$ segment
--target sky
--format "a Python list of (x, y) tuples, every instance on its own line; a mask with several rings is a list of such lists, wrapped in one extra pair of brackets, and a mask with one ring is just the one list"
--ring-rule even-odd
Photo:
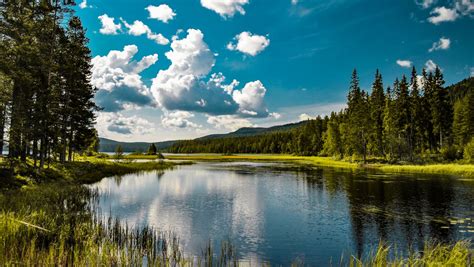
[(385, 87), (402, 75), (409, 75), (412, 67), (431, 70), (438, 66), (442, 69), (447, 85), (474, 75), (474, 2), (469, 0), (277, 0), (79, 0), (75, 10), (86, 28), (93, 59), (91, 82), (98, 90), (94, 100), (102, 109), (97, 115), (97, 127), (100, 136), (121, 141), (158, 141), (195, 138), (209, 134), (230, 132), (242, 127), (265, 127), (299, 121), (341, 110), (345, 105), (351, 73), (355, 67), (359, 74), (362, 89), (369, 91), (377, 68), (382, 72)]

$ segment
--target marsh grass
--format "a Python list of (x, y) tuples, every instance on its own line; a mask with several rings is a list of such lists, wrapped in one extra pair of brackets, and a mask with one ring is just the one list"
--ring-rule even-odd
[(373, 252), (369, 254), (366, 258), (362, 259), (351, 256), (348, 263), (341, 259), (340, 266), (355, 266), (359, 267), (366, 266), (411, 266), (415, 267), (430, 266), (473, 266), (474, 252), (470, 247), (471, 243), (468, 241), (459, 241), (453, 245), (449, 245), (432, 243), (427, 243), (422, 251), (416, 252), (410, 251), (407, 256), (404, 256), (393, 248), (383, 243), (379, 244), (378, 248)]
[(236, 265), (237, 260), (234, 248), (227, 243), (222, 245), (219, 254), (215, 253), (210, 243), (203, 249), (203, 253), (200, 257), (185, 256), (181, 249), (179, 238), (171, 232), (162, 232), (150, 227), (130, 227), (111, 217), (104, 218), (97, 208), (98, 192), (83, 186), (75, 186), (67, 187), (61, 185), (42, 187), (23, 189), (18, 192), (0, 195), (0, 206), (2, 210), (0, 214), (0, 263), (4, 266), (15, 266), (19, 265), (36, 266), (143, 266), (224, 266)]
[(245, 154), (228, 156), (217, 154), (198, 154), (194, 155), (168, 155), (167, 159), (182, 160), (207, 161), (235, 161), (239, 160), (252, 161), (271, 161), (276, 162), (281, 161), (288, 162), (303, 163), (318, 166), (331, 167), (343, 169), (360, 170), (374, 170), (389, 173), (418, 173), (459, 175), (468, 178), (474, 178), (474, 164), (451, 163), (447, 164), (427, 164), (423, 165), (401, 164), (397, 165), (393, 164), (375, 163), (362, 164), (353, 162), (335, 159), (328, 157), (306, 156), (280, 155), (259, 155)]

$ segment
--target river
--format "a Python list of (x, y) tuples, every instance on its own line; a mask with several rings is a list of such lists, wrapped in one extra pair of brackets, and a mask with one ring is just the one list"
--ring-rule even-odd
[(187, 254), (199, 256), (209, 241), (217, 247), (225, 240), (234, 245), (240, 260), (253, 263), (267, 262), (273, 265), (287, 265), (295, 261), (310, 265), (326, 265), (339, 262), (341, 255), (366, 255), (382, 240), (404, 251), (408, 248), (421, 249), (427, 241), (450, 242), (474, 237), (474, 181), (463, 180), (458, 177), (435, 175), (399, 175), (360, 171), (346, 171), (329, 168), (302, 168), (288, 164), (274, 163), (230, 162), (210, 163), (201, 162), (193, 165), (183, 165), (170, 170), (132, 174), (120, 177), (106, 178), (90, 187), (98, 190), (100, 213), (106, 217), (112, 215), (132, 226), (151, 226), (164, 231), (171, 231), (179, 237), (182, 248)]

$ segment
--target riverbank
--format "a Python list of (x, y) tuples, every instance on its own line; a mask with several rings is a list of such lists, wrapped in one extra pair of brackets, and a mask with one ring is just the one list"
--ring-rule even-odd
[(42, 169), (34, 168), (32, 162), (29, 160), (25, 163), (18, 164), (14, 169), (12, 177), (11, 170), (7, 168), (5, 164), (0, 169), (3, 182), (0, 184), (0, 188), (9, 189), (21, 187), (27, 185), (32, 185), (55, 182), (61, 182), (77, 184), (88, 184), (96, 182), (106, 177), (123, 175), (131, 173), (143, 171), (162, 170), (167, 169), (182, 163), (175, 163), (168, 161), (162, 161), (158, 160), (154, 161), (139, 162), (128, 160), (117, 161), (104, 159), (99, 159), (92, 157), (86, 157), (73, 162), (60, 163), (54, 162)]
[(398, 165), (377, 163), (362, 164), (338, 160), (328, 157), (306, 156), (280, 155), (260, 155), (248, 154), (230, 155), (208, 154), (189, 154), (183, 155), (176, 154), (172, 155), (167, 155), (166, 158), (172, 160), (210, 161), (273, 161), (292, 162), (308, 164), (319, 166), (340, 168), (347, 169), (370, 169), (390, 173), (416, 173), (439, 174), (459, 175), (468, 178), (474, 179), (474, 164), (459, 164), (455, 163), (439, 164), (428, 164), (422, 165), (402, 164)]

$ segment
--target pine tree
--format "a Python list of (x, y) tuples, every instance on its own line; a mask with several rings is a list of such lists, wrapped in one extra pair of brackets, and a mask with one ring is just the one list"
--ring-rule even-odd
[(116, 159), (120, 159), (122, 158), (124, 153), (123, 149), (121, 145), (117, 145), (116, 149), (115, 150), (115, 155)]
[(455, 143), (457, 145), (461, 148), (467, 144), (474, 135), (474, 89), (470, 89), (463, 98), (458, 99), (455, 103), (454, 106), (453, 132)]
[(411, 89), (410, 94), (410, 110), (411, 114), (410, 127), (409, 139), (411, 150), (411, 156), (414, 152), (418, 153), (422, 150), (423, 136), (423, 115), (423, 104), (419, 89), (417, 73), (415, 67), (413, 67), (411, 75), (410, 85)]
[(152, 143), (149, 147), (147, 153), (149, 155), (156, 155), (157, 153), (157, 149), (154, 143)]
[[(398, 129), (396, 125), (396, 110), (393, 98), (393, 94), (391, 88), (388, 86), (385, 100), (384, 115), (383, 123), (384, 127), (383, 135), (384, 143), (384, 148), (385, 154), (389, 159), (393, 159), (397, 142), (398, 134)], [(394, 84), (394, 88), (398, 88), (398, 80), (396, 80)]]
[(441, 149), (444, 145), (448, 145), (445, 143), (448, 139), (451, 128), (451, 121), (452, 113), (447, 92), (443, 87), (444, 83), (443, 75), (438, 67), (436, 67), (434, 75), (432, 78), (431, 87), (432, 85), (432, 95), (430, 104), (432, 111), (432, 116), (433, 132), (437, 139), (435, 142), (437, 149)]
[(409, 136), (410, 131), (411, 111), (411, 107), (408, 88), (408, 83), (406, 78), (407, 77), (403, 75), (397, 87), (394, 87), (395, 91), (396, 98), (395, 102), (396, 110), (396, 127), (398, 131), (398, 138), (397, 142), (398, 146), (398, 158), (401, 159), (406, 154), (410, 153), (411, 147), (410, 149)]
[(371, 143), (372, 151), (374, 155), (381, 156), (384, 154), (383, 143), (383, 119), (385, 104), (385, 97), (383, 85), (382, 76), (377, 69), (375, 76), (375, 80), (372, 86), (372, 93), (370, 97), (370, 105), (371, 117), (373, 124), (373, 128), (371, 134)]
[(350, 150), (351, 154), (361, 155), (363, 157), (363, 161), (366, 162), (366, 160), (368, 149), (368, 144), (370, 136), (370, 131), (372, 127), (370, 112), (370, 107), (367, 93), (359, 88), (359, 79), (357, 75), (357, 71), (354, 69), (351, 80), (349, 93), (348, 96), (348, 106), (347, 110), (349, 133), (347, 146)]

